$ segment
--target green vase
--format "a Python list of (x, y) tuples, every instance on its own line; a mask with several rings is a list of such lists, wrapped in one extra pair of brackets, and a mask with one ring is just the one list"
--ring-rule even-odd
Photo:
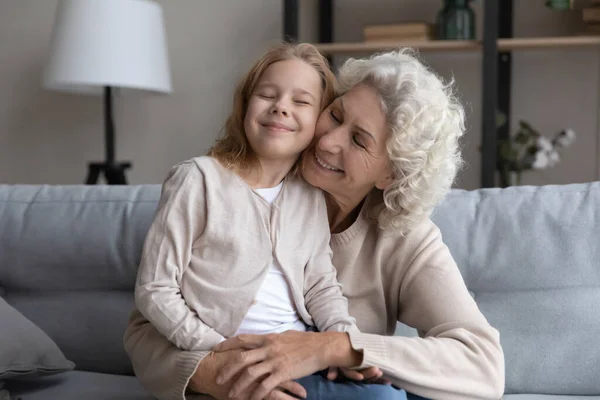
[(547, 0), (546, 2), (546, 6), (553, 9), (558, 10), (571, 10), (573, 7), (572, 0)]
[(438, 39), (445, 40), (475, 40), (475, 16), (474, 12), (470, 6), (470, 0), (444, 0), (444, 6), (437, 16)]

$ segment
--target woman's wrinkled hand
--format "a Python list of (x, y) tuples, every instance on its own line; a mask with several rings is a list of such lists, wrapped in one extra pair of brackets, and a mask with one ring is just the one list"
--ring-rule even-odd
[(280, 334), (258, 335), (240, 335), (229, 339), (216, 346), (214, 352), (237, 350), (246, 350), (236, 356), (234, 360), (223, 367), (218, 375), (217, 382), (222, 384), (232, 382), (229, 397), (234, 398), (243, 393), (251, 393), (250, 400), (260, 400), (266, 397), (271, 391), (285, 382), (307, 376), (333, 365), (348, 366), (360, 365), (360, 361), (352, 351), (347, 334), (336, 332), (310, 332), (288, 331)]
[[(188, 389), (196, 393), (208, 394), (218, 400), (229, 400), (230, 385), (227, 383), (220, 385), (215, 382), (218, 374), (224, 366), (234, 361), (244, 350), (232, 350), (218, 353), (213, 352), (209, 353), (201, 362), (189, 381)], [(284, 393), (284, 389), (302, 398), (306, 398), (306, 391), (300, 384), (294, 381), (281, 382), (281, 383), (263, 398), (267, 400), (294, 400), (296, 398)], [(242, 400), (249, 399), (251, 392), (237, 398)], [(255, 386), (250, 389), (256, 390)]]
[(332, 381), (337, 379), (340, 373), (341, 372), (346, 378), (351, 380), (358, 381), (366, 383), (387, 384), (391, 384), (391, 382), (383, 377), (383, 372), (379, 368), (375, 367), (370, 367), (365, 369), (359, 370), (354, 370), (346, 368), (330, 367), (327, 374), (327, 379)]

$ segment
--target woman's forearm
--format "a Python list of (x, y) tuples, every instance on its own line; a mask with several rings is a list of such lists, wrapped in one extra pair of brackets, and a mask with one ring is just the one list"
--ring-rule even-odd
[(360, 366), (362, 364), (363, 356), (362, 352), (354, 350), (352, 347), (349, 335), (344, 332), (325, 332), (321, 334), (324, 335), (328, 343), (325, 354), (327, 365), (335, 367), (352, 368)]
[(186, 387), (191, 377), (201, 361), (206, 356), (207, 352), (188, 352), (180, 350), (159, 333), (154, 326), (149, 323), (138, 310), (134, 309), (124, 336), (124, 346), (131, 360), (136, 375), (144, 387), (154, 396), (161, 400), (184, 400)]
[(461, 321), (432, 329), (425, 338), (415, 337), (389, 336), (353, 332), (351, 335), (353, 346), (363, 350), (363, 362), (359, 368), (378, 367), (391, 382), (408, 391), (427, 398), (441, 398), (451, 400), (465, 400), (500, 399), (504, 389), (504, 360), (497, 332), (490, 326), (472, 324)]
[(201, 360), (197, 368), (189, 381), (187, 389), (195, 393), (211, 394), (212, 389), (211, 380), (215, 375), (215, 358), (214, 353), (211, 352)]

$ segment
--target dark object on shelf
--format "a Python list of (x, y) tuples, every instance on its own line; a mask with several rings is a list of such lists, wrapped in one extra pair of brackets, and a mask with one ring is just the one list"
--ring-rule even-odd
[[(510, 109), (511, 97), (512, 54), (510, 51), (498, 51), (497, 56), (497, 77), (496, 90), (497, 108), (496, 113), (503, 115), (503, 123), (497, 125), (496, 136), (496, 142), (507, 141), (510, 135), (511, 117)], [(511, 38), (513, 35), (513, 6), (514, 0), (503, 0), (502, 7), (498, 6), (498, 17), (497, 36), (500, 38)], [(510, 181), (507, 180), (505, 174), (499, 173), (500, 187), (506, 187), (510, 185)], [(505, 169), (502, 158), (498, 153), (496, 160), (496, 169), (501, 172)], [(496, 186), (496, 178), (490, 173), (490, 181), (487, 183), (492, 186)], [(490, 146), (489, 152), (493, 151)]]
[(586, 25), (588, 33), (596, 35), (600, 34), (600, 1), (591, 3), (590, 7), (584, 8), (582, 14), (582, 18)]
[(555, 10), (572, 10), (574, 1), (572, 0), (547, 0), (546, 2), (546, 6)]
[(470, 6), (470, 0), (444, 0), (444, 6), (438, 14), (437, 19), (438, 39), (445, 40), (475, 40), (475, 16), (474, 12)]
[(483, 3), (484, 7), (483, 13), (484, 23), (482, 58), (482, 106), (481, 169), (481, 188), (494, 187), (496, 179), (497, 157), (497, 113), (499, 101), (499, 79), (500, 75), (498, 59), (498, 45), (497, 41), (500, 30), (499, 0), (488, 0)]
[(283, 29), (284, 41), (292, 43), (297, 42), (299, 33), (299, 7), (298, 0), (284, 0), (283, 9), (283, 22), (284, 20)]

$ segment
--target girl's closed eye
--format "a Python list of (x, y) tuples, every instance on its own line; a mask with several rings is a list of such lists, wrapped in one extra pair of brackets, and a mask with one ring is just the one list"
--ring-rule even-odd
[(258, 97), (265, 99), (271, 100), (275, 98), (275, 95), (270, 93), (260, 93), (259, 92)]

